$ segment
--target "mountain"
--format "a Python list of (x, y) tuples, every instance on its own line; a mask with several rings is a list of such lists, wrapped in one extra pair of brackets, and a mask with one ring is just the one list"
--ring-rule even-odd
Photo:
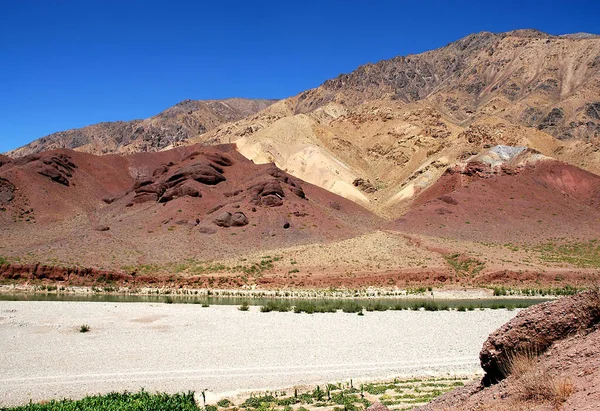
[(471, 35), (439, 49), (420, 54), (396, 58), (362, 66), (352, 72), (327, 81), (318, 87), (274, 104), (259, 113), (233, 123), (223, 124), (191, 141), (207, 143), (235, 143), (242, 154), (256, 162), (273, 162), (293, 175), (357, 202), (383, 216), (398, 217), (406, 211), (414, 197), (398, 195), (418, 178), (420, 185), (426, 186), (440, 177), (446, 168), (495, 145), (525, 146), (598, 174), (600, 169), (600, 38), (592, 36), (552, 36), (532, 29), (498, 34), (484, 32)]
[(17, 157), (62, 148), (66, 148), (95, 154), (143, 152), (156, 151), (177, 145), (181, 142), (204, 133), (223, 123), (239, 120), (265, 108), (277, 100), (244, 99), (234, 98), (223, 100), (185, 100), (150, 118), (143, 120), (105, 122), (78, 129), (59, 132), (43, 137), (23, 147), (7, 153), (10, 157)]
[[(597, 280), (600, 257), (596, 242), (600, 215), (600, 73), (600, 38), (591, 35), (551, 36), (532, 29), (511, 32), (474, 34), (437, 50), (366, 65), (300, 94), (265, 106), (238, 120), (200, 127), (194, 122), (208, 102), (186, 102), (141, 123), (147, 138), (119, 139), (105, 130), (108, 144), (102, 147), (98, 138), (74, 151), (61, 149), (17, 158), (0, 157), (0, 260), (13, 264), (0, 273), (9, 279), (16, 272), (36, 273), (27, 263), (14, 269), (17, 262), (116, 269), (127, 267), (162, 273), (200, 273), (217, 281), (235, 278), (246, 270), (261, 274), (247, 285), (318, 288), (407, 287), (452, 284), (475, 286), (565, 286)], [(181, 126), (182, 139), (154, 139), (152, 131), (166, 124)], [(79, 151), (120, 153), (99, 156)], [(226, 103), (213, 102), (212, 114)], [(47, 142), (27, 150), (43, 149)]]

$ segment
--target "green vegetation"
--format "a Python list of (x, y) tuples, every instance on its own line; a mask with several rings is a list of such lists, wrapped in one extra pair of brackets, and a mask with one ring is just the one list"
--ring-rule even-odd
[(82, 333), (86, 333), (90, 331), (90, 327), (86, 324), (80, 326), (79, 331)]
[(274, 300), (267, 302), (267, 304), (263, 305), (260, 310), (262, 312), (269, 312), (273, 311), (282, 312), (286, 312), (290, 311), (292, 307), (291, 306), (288, 302), (284, 301), (281, 301)]
[(111, 411), (115, 410), (124, 411), (197, 411), (201, 409), (195, 404), (193, 393), (168, 395), (170, 394), (151, 394), (144, 391), (137, 393), (112, 393), (107, 395), (87, 397), (81, 400), (75, 401), (71, 400), (53, 401), (43, 404), (31, 404), (22, 407), (8, 408), (2, 410), (6, 411)]
[(547, 288), (509, 288), (502, 286), (493, 287), (493, 292), (494, 296), (543, 296), (541, 297), (550, 296), (564, 296), (573, 295), (585, 289), (582, 288), (577, 288), (567, 284), (563, 287)]
[[(316, 313), (332, 313), (340, 311), (347, 313), (357, 313), (364, 316), (363, 310), (369, 312), (395, 310), (432, 311), (449, 311), (454, 310), (463, 312), (486, 308), (491, 309), (506, 309), (525, 308), (533, 304), (525, 300), (521, 302), (511, 303), (498, 303), (480, 302), (471, 304), (467, 306), (463, 305), (458, 305), (454, 306), (449, 303), (444, 303), (431, 300), (426, 300), (414, 302), (373, 301), (324, 300), (320, 301), (300, 300), (295, 302), (291, 302), (284, 300), (272, 300), (261, 306), (260, 311), (265, 313), (272, 312), (288, 312), (313, 314)], [(568, 291), (559, 291), (565, 293)]]
[(532, 251), (537, 252), (542, 261), (550, 263), (569, 264), (581, 268), (600, 268), (600, 241), (596, 239), (592, 239), (587, 242), (566, 242), (556, 241), (547, 243), (532, 247)]
[(484, 263), (476, 259), (470, 258), (465, 257), (459, 253), (447, 255), (443, 256), (447, 262), (455, 271), (458, 275), (462, 275), (475, 276), (485, 267)]
[(124, 266), (120, 267), (125, 271), (141, 274), (152, 274), (162, 272), (177, 273), (175, 274), (185, 273), (193, 275), (199, 275), (228, 272), (231, 273), (243, 273), (247, 275), (259, 275), (268, 270), (272, 269), (278, 261), (282, 261), (282, 257), (278, 256), (273, 257), (269, 256), (263, 256), (259, 261), (252, 263), (241, 265), (229, 266), (219, 263), (199, 261), (195, 259), (187, 259), (180, 263), (160, 265), (156, 264), (143, 264), (132, 266)]
[(240, 311), (247, 311), (249, 310), (249, 306), (248, 302), (244, 301), (239, 308)]
[[(293, 395), (282, 392), (268, 392), (252, 396), (239, 405), (239, 409), (244, 409), (252, 411), (288, 411), (295, 405), (297, 411), (305, 411), (316, 408), (331, 407), (337, 411), (362, 411), (369, 407), (373, 396), (378, 400), (387, 405), (402, 409), (406, 406), (410, 408), (415, 404), (423, 404), (444, 393), (464, 385), (465, 379), (448, 377), (449, 378), (409, 379), (386, 382), (365, 384), (358, 387), (353, 386), (352, 380), (348, 383), (328, 384), (324, 387), (318, 386), (303, 393), (295, 389)], [(364, 396), (369, 393), (369, 400)]]

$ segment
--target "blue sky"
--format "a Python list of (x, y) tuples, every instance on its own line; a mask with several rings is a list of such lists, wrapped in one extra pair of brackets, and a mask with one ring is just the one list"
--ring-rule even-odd
[(471, 33), (485, 30), (498, 32), (521, 28), (535, 28), (554, 34), (585, 31), (600, 34), (600, 1), (404, 1), (307, 0), (301, 1), (249, 1), (57, 0), (0, 0), (0, 152), (15, 148), (50, 133), (100, 122), (149, 117), (184, 99), (215, 99), (231, 97), (283, 98), (317, 86), (327, 79), (352, 70), (362, 64), (439, 47)]

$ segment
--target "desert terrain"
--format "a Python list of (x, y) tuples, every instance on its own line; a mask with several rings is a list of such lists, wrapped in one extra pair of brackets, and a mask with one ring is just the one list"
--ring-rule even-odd
[[(284, 100), (186, 100), (148, 119), (96, 124), (84, 128), (55, 133), (0, 156), (0, 290), (8, 293), (66, 295), (155, 295), (173, 303), (172, 296), (231, 294), (308, 298), (419, 296), (425, 305), (406, 310), (301, 314), (196, 304), (42, 301), (0, 301), (0, 406), (141, 389), (173, 393), (196, 391), (193, 407), (233, 398), (220, 409), (268, 409), (276, 406), (285, 411), (308, 411), (301, 408), (358, 411), (378, 401), (393, 409), (425, 405), (426, 409), (504, 410), (509, 409), (592, 409), (597, 399), (598, 288), (600, 272), (600, 37), (593, 35), (550, 35), (532, 29), (501, 33), (478, 32), (432, 51), (370, 63)], [(472, 298), (570, 296), (522, 310), (427, 310), (442, 295)], [(338, 384), (326, 402), (320, 387)], [(289, 394), (296, 388), (310, 394), (301, 401)]]

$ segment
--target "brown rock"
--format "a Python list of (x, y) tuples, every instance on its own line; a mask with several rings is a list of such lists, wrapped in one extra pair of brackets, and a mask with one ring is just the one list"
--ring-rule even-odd
[(192, 185), (193, 182), (185, 182), (182, 184), (165, 191), (161, 198), (160, 197), (159, 202), (167, 202), (172, 200), (176, 198), (188, 196), (197, 198), (202, 197), (201, 193), (197, 188)]
[(1, 167), (5, 164), (9, 163), (11, 160), (11, 158), (0, 154), (0, 167)]
[(0, 205), (6, 205), (13, 200), (16, 187), (9, 181), (3, 178), (0, 178)]
[(373, 193), (377, 191), (377, 189), (369, 180), (365, 180), (361, 178), (358, 178), (353, 181), (353, 185), (358, 188), (367, 193)]
[(198, 163), (185, 166), (177, 170), (166, 179), (166, 185), (170, 188), (186, 180), (194, 180), (207, 185), (215, 185), (226, 180), (222, 173), (209, 165)]
[(486, 374), (484, 383), (495, 383), (505, 378), (511, 356), (516, 353), (529, 351), (538, 352), (544, 351), (554, 342), (576, 333), (589, 331), (600, 322), (600, 295), (596, 292), (590, 291), (566, 298), (533, 306), (521, 312), (513, 319), (490, 335), (484, 344), (480, 354), (481, 365)]
[(248, 220), (244, 213), (240, 212), (237, 212), (233, 214), (229, 212), (224, 212), (217, 217), (213, 222), (217, 225), (221, 227), (226, 227), (244, 226), (248, 224)]

